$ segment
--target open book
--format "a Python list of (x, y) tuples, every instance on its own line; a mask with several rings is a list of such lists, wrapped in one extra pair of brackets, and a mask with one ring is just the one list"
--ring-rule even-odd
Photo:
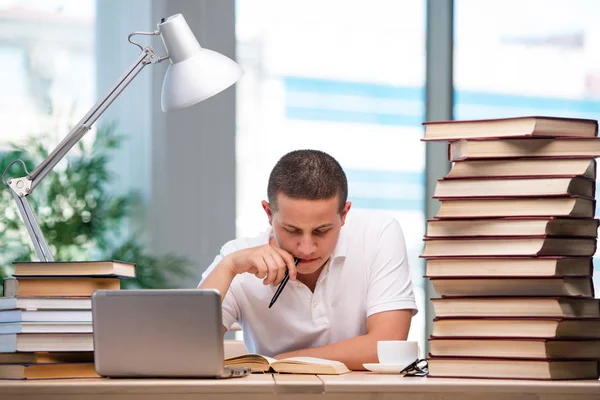
[(311, 374), (321, 374), (336, 375), (351, 372), (342, 362), (318, 358), (308, 357), (295, 357), (278, 360), (273, 358), (257, 354), (246, 354), (225, 359), (225, 366), (242, 366), (251, 367), (253, 372), (267, 372), (272, 371), (280, 373)]

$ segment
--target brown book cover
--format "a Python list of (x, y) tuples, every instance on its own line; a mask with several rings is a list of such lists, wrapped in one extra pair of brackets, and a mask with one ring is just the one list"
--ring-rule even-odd
[(436, 238), (424, 238), (425, 245), (421, 258), (448, 257), (457, 257), (466, 258), (472, 256), (488, 256), (511, 257), (536, 256), (591, 256), (595, 254), (597, 242), (595, 238), (553, 237), (545, 235), (538, 236), (508, 237), (496, 237), (492, 238), (472, 237), (466, 238), (458, 237)]
[(579, 196), (558, 196), (556, 197), (521, 198), (484, 198), (480, 199), (466, 198), (458, 198), (441, 200), (436, 219), (465, 219), (511, 217), (531, 217), (548, 216), (582, 218), (593, 218), (595, 213), (595, 200)]
[(520, 117), (473, 120), (452, 120), (423, 122), (425, 129), (424, 141), (458, 140), (467, 138), (526, 137), (595, 137), (598, 133), (598, 124), (597, 120), (543, 116), (520, 116)]
[(545, 360), (492, 358), (462, 357), (435, 357), (430, 354), (428, 358), (429, 372), (428, 378), (468, 378), (526, 380), (562, 380), (599, 379), (598, 360)]
[(487, 177), (550, 177), (573, 176), (581, 176), (596, 180), (596, 161), (592, 158), (541, 158), (532, 159), (507, 159), (474, 160), (456, 161), (449, 172), (444, 179), (480, 178)]
[(57, 363), (77, 363), (94, 362), (94, 354), (92, 350), (88, 352), (30, 352), (8, 353), (0, 353), (0, 364), (34, 364)]
[(437, 317), (516, 317), (563, 317), (586, 318), (600, 318), (600, 299), (595, 299), (579, 297), (535, 297), (531, 296), (515, 297), (494, 297), (486, 296), (476, 297), (454, 296), (448, 296), (440, 298), (432, 298), (431, 302)]
[(437, 183), (433, 198), (443, 199), (452, 198), (483, 198), (504, 197), (508, 198), (515, 197), (519, 198), (526, 197), (551, 197), (567, 195), (573, 195), (593, 198), (595, 194), (595, 180), (587, 178), (574, 176), (567, 177), (512, 177), (508, 178), (500, 177), (439, 179)]
[(437, 317), (433, 319), (433, 331), (431, 337), (466, 337), (489, 338), (509, 337), (522, 338), (557, 338), (580, 339), (600, 339), (600, 318), (576, 318), (520, 317), (516, 318), (498, 317)]
[(448, 144), (448, 160), (452, 162), (464, 160), (503, 159), (514, 159), (547, 157), (560, 158), (591, 158), (600, 157), (600, 137), (592, 138), (571, 138), (549, 139), (536, 138), (516, 139), (501, 139), (497, 138), (460, 140)]
[(66, 296), (91, 296), (95, 290), (120, 290), (120, 279), (113, 277), (108, 278), (95, 276), (96, 277), (63, 277), (59, 278), (51, 277), (38, 278), (34, 277), (5, 278), (3, 282), (4, 296), (8, 297), (19, 296), (61, 297)]
[(593, 275), (593, 266), (592, 257), (540, 256), (542, 257), (513, 257), (509, 258), (499, 257), (471, 257), (467, 258), (453, 257), (439, 257), (427, 259), (426, 268), (426, 275), (433, 277), (454, 276), (500, 276), (570, 276)]
[(543, 235), (559, 237), (596, 237), (600, 220), (594, 219), (542, 216), (540, 217), (515, 217), (481, 218), (464, 220), (456, 219), (429, 219), (427, 225), (426, 238), (465, 237), (477, 237), (500, 236), (504, 237), (519, 236), (532, 236)]
[(591, 276), (547, 277), (467, 277), (463, 276), (457, 277), (439, 277), (433, 278), (426, 276), (430, 280), (436, 293), (442, 296), (514, 296), (518, 297), (527, 296), (561, 296), (594, 298), (594, 286)]

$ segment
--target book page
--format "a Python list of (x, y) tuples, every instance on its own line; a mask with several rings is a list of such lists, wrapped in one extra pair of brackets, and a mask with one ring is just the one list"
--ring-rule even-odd
[(312, 374), (343, 374), (351, 371), (342, 362), (312, 357), (292, 357), (290, 358), (282, 359), (275, 362), (270, 366), (277, 372), (297, 373)]
[(244, 354), (236, 356), (227, 358), (224, 360), (229, 363), (234, 362), (240, 362), (240, 363), (249, 361), (256, 362), (264, 362), (270, 365), (271, 364), (277, 361), (276, 359), (258, 354)]
[(293, 364), (291, 363), (298, 364), (318, 364), (335, 366), (343, 363), (342, 362), (331, 360), (312, 357), (290, 357), (292, 358), (287, 358), (279, 360), (273, 360), (279, 362), (283, 362)]

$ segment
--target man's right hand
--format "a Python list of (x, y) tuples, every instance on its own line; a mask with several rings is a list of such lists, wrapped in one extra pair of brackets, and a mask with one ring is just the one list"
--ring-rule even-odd
[(230, 267), (231, 273), (235, 275), (245, 273), (250, 273), (263, 280), (264, 285), (272, 284), (277, 285), (283, 280), (287, 267), (290, 279), (295, 280), (297, 274), (293, 256), (286, 251), (266, 243), (266, 245), (245, 249), (232, 253), (225, 257), (224, 261), (226, 260)]

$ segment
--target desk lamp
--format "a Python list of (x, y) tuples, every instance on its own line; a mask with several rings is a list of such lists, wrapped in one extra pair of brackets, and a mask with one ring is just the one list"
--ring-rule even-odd
[[(53, 261), (52, 254), (37, 222), (27, 198), (47, 175), (68, 152), (91, 128), (94, 123), (146, 65), (159, 63), (166, 60), (171, 61), (163, 81), (161, 97), (161, 107), (164, 112), (191, 106), (220, 92), (235, 83), (243, 74), (242, 69), (232, 60), (221, 54), (201, 47), (182, 15), (177, 14), (167, 18), (163, 18), (157, 25), (158, 30), (151, 32), (134, 32), (128, 35), (128, 41), (140, 48), (141, 52), (129, 68), (110, 89), (103, 99), (97, 102), (47, 157), (30, 174), (22, 160), (16, 160), (10, 163), (2, 176), (2, 181), (12, 194), (16, 202), (19, 211), (40, 261)], [(159, 56), (151, 47), (143, 47), (130, 39), (136, 35), (160, 35), (167, 54)], [(6, 174), (14, 163), (21, 163), (27, 176), (5, 179)]]

